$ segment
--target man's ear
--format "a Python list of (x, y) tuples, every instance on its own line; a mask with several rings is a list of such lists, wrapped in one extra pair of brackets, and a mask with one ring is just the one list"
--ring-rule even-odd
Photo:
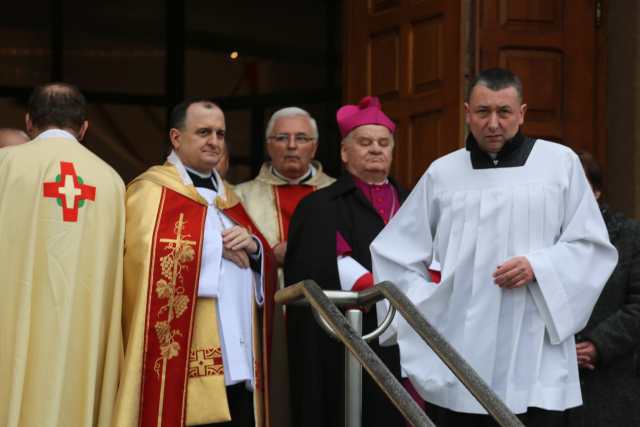
[(180, 145), (180, 138), (181, 134), (180, 130), (176, 129), (177, 128), (174, 128), (170, 129), (169, 134), (170, 141), (174, 149), (178, 149)]
[(348, 160), (348, 156), (346, 151), (345, 142), (342, 142), (340, 148), (340, 150), (341, 160), (343, 164), (346, 164)]
[(464, 102), (464, 106), (465, 118), (466, 123), (469, 124), (469, 119), (470, 107), (468, 102)]
[(34, 131), (32, 122), (29, 114), (27, 112), (25, 115), (25, 128), (27, 133), (32, 139), (35, 138), (35, 135), (33, 135), (33, 131)]
[(522, 104), (520, 108), (521, 115), (520, 119), (520, 123), (518, 124), (522, 125), (524, 122), (525, 115), (527, 110), (527, 104)]
[(78, 141), (82, 141), (84, 138), (89, 126), (89, 122), (86, 120), (85, 120), (82, 125), (78, 133)]

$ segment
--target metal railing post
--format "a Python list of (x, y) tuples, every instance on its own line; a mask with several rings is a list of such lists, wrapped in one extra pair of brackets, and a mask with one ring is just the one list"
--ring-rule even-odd
[[(362, 367), (357, 358), (345, 346), (345, 427), (361, 427), (362, 421)], [(362, 311), (354, 309), (348, 309), (346, 312), (346, 317), (355, 334), (361, 337), (362, 333), (363, 316)]]

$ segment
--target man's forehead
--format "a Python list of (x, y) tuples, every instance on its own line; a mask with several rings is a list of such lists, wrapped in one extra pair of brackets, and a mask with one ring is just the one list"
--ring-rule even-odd
[(391, 134), (388, 128), (380, 125), (364, 125), (355, 129), (353, 135), (356, 138), (372, 138), (391, 137)]
[(216, 125), (215, 126), (224, 128), (225, 124), (225, 117), (223, 112), (218, 106), (210, 106), (200, 103), (196, 104), (192, 104), (187, 110), (186, 115), (186, 124), (199, 127)]
[(516, 87), (511, 86), (497, 90), (493, 90), (483, 85), (478, 84), (472, 91), (470, 96), (469, 103), (473, 105), (486, 105), (509, 106), (519, 105), (521, 104)]
[(276, 133), (286, 129), (289, 131), (293, 130), (294, 132), (298, 131), (303, 132), (308, 132), (311, 128), (311, 124), (309, 118), (300, 114), (295, 116), (281, 117), (277, 119), (274, 125), (274, 130)]

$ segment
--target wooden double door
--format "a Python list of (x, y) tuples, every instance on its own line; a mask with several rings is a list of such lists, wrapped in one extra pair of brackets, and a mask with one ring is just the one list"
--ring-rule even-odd
[(415, 183), (434, 159), (463, 146), (465, 132), (463, 106), (466, 83), (480, 69), (498, 66), (512, 69), (523, 81), (525, 102), (529, 105), (524, 127), (525, 134), (552, 140), (592, 152), (605, 164), (605, 70), (603, 14), (604, 0), (346, 0), (344, 6), (344, 101), (352, 103), (369, 94), (380, 97), (385, 111), (398, 125), (393, 175), (408, 188)]

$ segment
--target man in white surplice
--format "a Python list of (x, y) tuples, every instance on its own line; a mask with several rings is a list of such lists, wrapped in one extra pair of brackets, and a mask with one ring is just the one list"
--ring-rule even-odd
[[(470, 85), (468, 100), (464, 105), (470, 132), (465, 147), (436, 160), (431, 164), (399, 211), (371, 245), (375, 281), (391, 280), (405, 292), (422, 313), (462, 355), (497, 394), (528, 425), (563, 426), (564, 410), (582, 404), (574, 339), (574, 334), (583, 328), (602, 289), (617, 262), (617, 252), (610, 243), (601, 215), (578, 158), (569, 148), (547, 141), (527, 138), (520, 131), (526, 110), (520, 80), (508, 70), (493, 69), (482, 71)], [(402, 367), (428, 405), (428, 413), (438, 425), (493, 425), (485, 410), (406, 323), (399, 320), (396, 337), (400, 347)], [(428, 266), (435, 257), (442, 265), (442, 278), (439, 286), (429, 282)]]

